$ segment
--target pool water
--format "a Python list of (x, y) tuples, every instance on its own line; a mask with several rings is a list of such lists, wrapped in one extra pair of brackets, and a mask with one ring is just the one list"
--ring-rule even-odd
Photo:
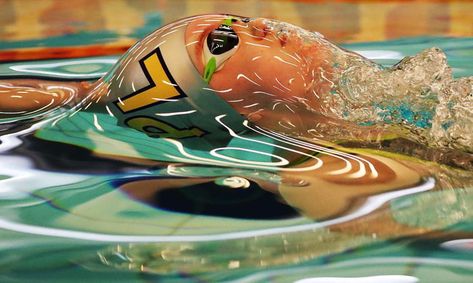
[[(468, 154), (457, 156), (460, 161), (435, 163), (418, 159), (429, 150), (399, 139), (385, 141), (405, 149), (400, 153), (362, 143), (326, 146), (285, 136), (250, 125), (243, 134), (230, 135), (226, 147), (222, 149), (190, 140), (153, 139), (135, 130), (118, 126), (115, 120), (106, 113), (77, 111), (62, 118), (46, 119), (33, 124), (17, 121), (4, 122), (0, 139), (0, 282), (33, 281), (60, 282), (64, 281), (141, 282), (164, 280), (171, 282), (212, 282), (216, 281), (245, 282), (294, 282), (305, 279), (309, 282), (350, 282), (339, 277), (362, 278), (376, 282), (470, 282), (473, 276), (473, 164)], [(444, 49), (456, 77), (473, 76), (473, 38), (418, 37), (391, 41), (348, 44), (343, 47), (357, 52), (385, 66), (391, 66), (404, 57), (434, 46)], [(105, 56), (74, 59), (6, 63), (0, 64), (0, 77), (35, 76), (69, 80), (96, 80), (111, 68), (119, 57)], [(375, 175), (383, 180), (374, 182), (367, 180)], [(320, 158), (325, 162), (320, 168), (317, 164)], [(219, 120), (225, 126), (225, 116)]]

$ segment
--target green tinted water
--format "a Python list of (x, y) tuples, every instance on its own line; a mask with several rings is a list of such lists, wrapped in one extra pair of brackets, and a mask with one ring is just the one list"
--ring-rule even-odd
[[(15, 124), (18, 129), (6, 129), (0, 139), (0, 282), (30, 281), (61, 282), (155, 281), (165, 279), (171, 282), (231, 281), (242, 282), (292, 282), (303, 279), (333, 277), (365, 277), (383, 275), (372, 282), (467, 282), (473, 278), (473, 195), (469, 186), (473, 178), (470, 172), (462, 172), (449, 168), (417, 185), (395, 191), (374, 193), (361, 199), (363, 204), (336, 216), (316, 220), (281, 200), (280, 196), (259, 187), (265, 183), (281, 183), (283, 178), (275, 169), (280, 157), (290, 153), (302, 156), (308, 151), (312, 154), (329, 151), (299, 144), (295, 141), (251, 131), (230, 140), (227, 146), (239, 150), (226, 150), (224, 160), (207, 150), (213, 146), (190, 141), (180, 144), (168, 139), (152, 139), (135, 130), (117, 126), (115, 120), (106, 113), (84, 112), (80, 111), (68, 118), (45, 121), (30, 128)], [(387, 66), (429, 47), (438, 46), (445, 51), (456, 76), (473, 76), (473, 38), (414, 38), (396, 41), (355, 44), (344, 46)], [(12, 63), (0, 65), (1, 75), (21, 75), (83, 80), (101, 77), (116, 62), (117, 56), (83, 59)], [(433, 190), (435, 182), (445, 181), (441, 174), (455, 177), (463, 184), (461, 189)], [(316, 208), (323, 200), (310, 200)], [(441, 188), (456, 185), (454, 180)]]

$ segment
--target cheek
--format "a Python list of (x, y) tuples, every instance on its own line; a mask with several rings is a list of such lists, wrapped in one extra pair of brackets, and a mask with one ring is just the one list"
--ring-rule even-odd
[[(231, 89), (233, 90), (225, 95), (226, 99), (239, 99), (247, 97), (250, 95), (261, 102), (277, 99), (289, 98), (295, 96), (304, 96), (304, 74), (302, 74), (298, 67), (292, 66), (278, 60), (273, 56), (278, 56), (273, 52), (254, 52), (248, 52), (236, 53), (237, 56), (232, 58), (227, 61), (221, 71), (215, 73), (210, 83), (211, 87), (217, 90), (226, 90)], [(271, 95), (255, 95), (254, 92), (264, 92)]]

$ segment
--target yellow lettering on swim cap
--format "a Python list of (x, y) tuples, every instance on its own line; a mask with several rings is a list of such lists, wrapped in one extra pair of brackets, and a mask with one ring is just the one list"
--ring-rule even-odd
[(140, 61), (143, 70), (150, 83), (150, 85), (131, 94), (115, 103), (119, 109), (125, 113), (144, 108), (162, 102), (160, 99), (169, 99), (187, 96), (184, 93), (176, 83), (169, 72), (159, 49), (159, 47), (155, 52), (151, 53)]

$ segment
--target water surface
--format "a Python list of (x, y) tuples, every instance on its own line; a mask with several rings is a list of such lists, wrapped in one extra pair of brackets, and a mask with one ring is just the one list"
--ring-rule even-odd
[[(342, 148), (292, 138), (248, 124), (244, 134), (230, 135), (225, 149), (215, 149), (213, 145), (164, 139), (152, 139), (137, 131), (119, 126), (109, 114), (90, 111), (77, 111), (63, 119), (49, 119), (32, 125), (11, 121), (5, 124), (0, 139), (0, 240), (2, 246), (0, 260), (1, 282), (42, 280), (50, 282), (73, 281), (149, 281), (161, 279), (179, 282), (188, 281), (287, 282), (310, 278), (341, 277), (366, 277), (380, 275), (399, 275), (394, 282), (468, 282), (472, 277), (472, 173), (454, 163), (442, 165), (417, 159), (425, 149), (401, 140), (388, 141), (404, 148), (404, 154), (398, 154), (362, 143), (345, 144)], [(403, 58), (435, 45), (445, 50), (456, 77), (473, 75), (473, 39), (424, 37), (392, 41), (352, 44), (344, 46), (388, 67)], [(78, 59), (0, 64), (1, 76), (38, 76), (74, 80), (95, 79), (103, 75), (118, 60), (114, 56)], [(221, 125), (225, 127), (225, 117), (220, 117)]]

